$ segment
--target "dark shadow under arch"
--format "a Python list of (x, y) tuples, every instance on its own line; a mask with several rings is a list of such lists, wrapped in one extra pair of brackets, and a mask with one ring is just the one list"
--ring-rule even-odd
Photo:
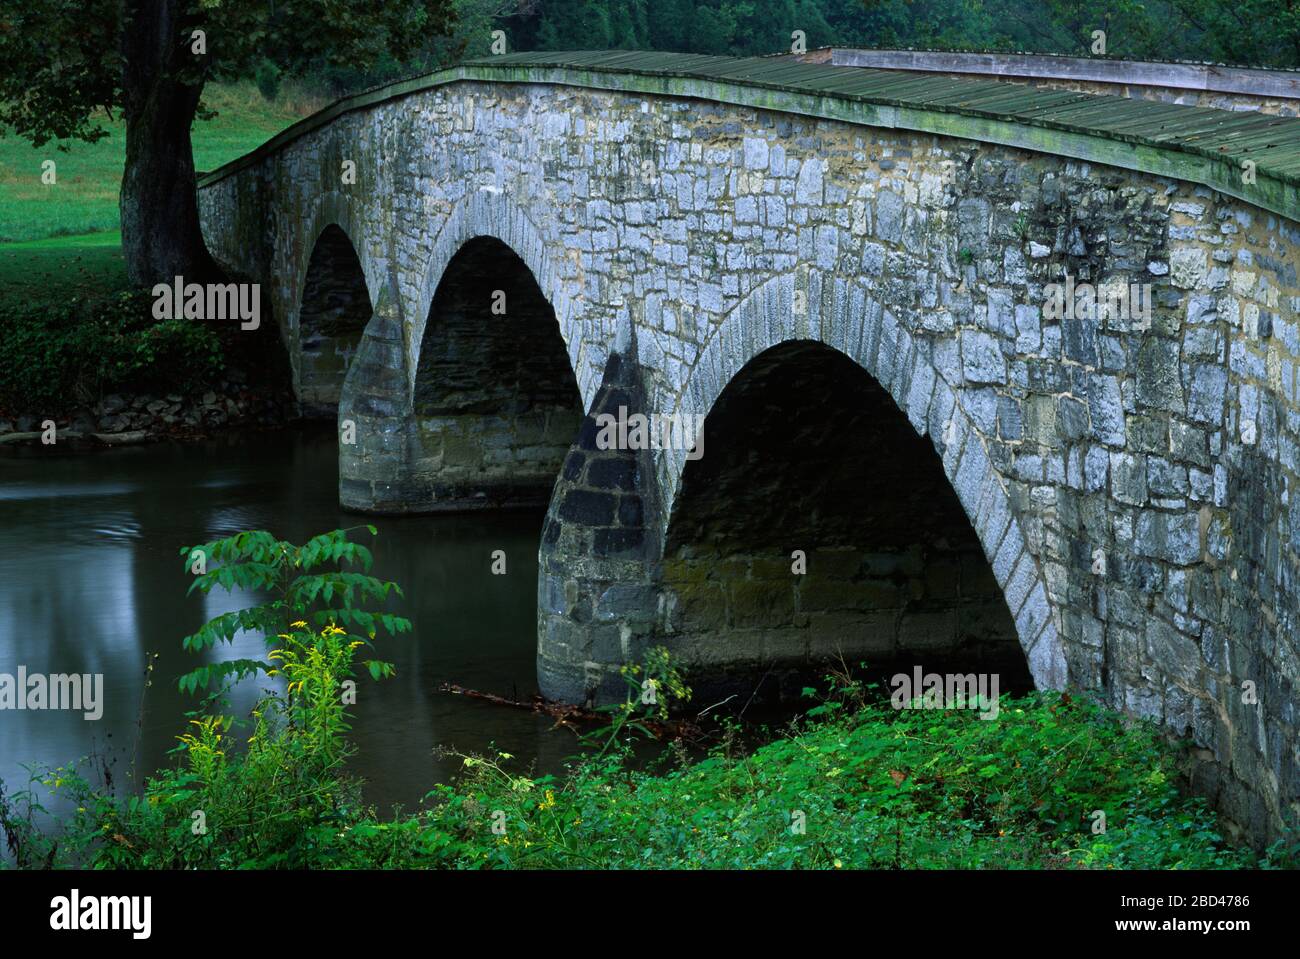
[(494, 237), (480, 236), (467, 241), (450, 260), (434, 293), (419, 353), (413, 396), (415, 474), (427, 478), (435, 502), (443, 508), (473, 508), (479, 506), (544, 506), (582, 419), (582, 401), (556, 316), (527, 265), (509, 246)]
[[(928, 438), (918, 435), (888, 393), (854, 361), (828, 346), (807, 340), (782, 343), (757, 355), (726, 384), (704, 422), (703, 458), (687, 462), (665, 538), (663, 580), (668, 599), (667, 642), (691, 661), (744, 672), (771, 668), (779, 686), (799, 682), (797, 664), (838, 657), (891, 671), (920, 665), (927, 671), (998, 671), (1002, 690), (1033, 686), (1012, 617), (977, 537)], [(794, 574), (795, 550), (806, 556), (806, 574)]]
[(299, 364), (298, 391), (305, 415), (330, 416), (337, 408), (348, 367), (372, 313), (371, 302), (362, 265), (350, 240), (338, 225), (332, 223), (321, 232), (310, 258), (304, 282), (298, 322)]

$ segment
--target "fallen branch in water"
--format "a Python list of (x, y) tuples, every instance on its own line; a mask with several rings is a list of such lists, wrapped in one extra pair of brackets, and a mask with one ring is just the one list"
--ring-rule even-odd
[(543, 713), (556, 719), (558, 725), (568, 725), (570, 720), (597, 720), (602, 718), (600, 714), (574, 705), (549, 701), (539, 695), (533, 695), (529, 700), (521, 700), (465, 687), (455, 683), (445, 682), (438, 687), (439, 691), (481, 700), (500, 705), (527, 709), (531, 711)]
[[(576, 730), (576, 723), (608, 723), (612, 719), (609, 713), (548, 700), (536, 694), (526, 700), (521, 700), (473, 689), (445, 681), (438, 687), (439, 691), (481, 700), (499, 705), (525, 709), (547, 715), (555, 719), (557, 727), (562, 726)], [(660, 720), (642, 717), (638, 722), (659, 739), (684, 739), (697, 740), (704, 735), (699, 726), (689, 720)]]

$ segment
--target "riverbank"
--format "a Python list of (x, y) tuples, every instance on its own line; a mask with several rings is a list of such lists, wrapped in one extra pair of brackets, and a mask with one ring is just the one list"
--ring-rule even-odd
[[(887, 699), (860, 689), (822, 701), (775, 739), (751, 751), (721, 745), (706, 759), (682, 763), (659, 774), (629, 770), (620, 757), (577, 764), (564, 779), (533, 779), (508, 755), (468, 758), (465, 780), (431, 792), (432, 810), (419, 820), (424, 830), (445, 832), (446, 862), (459, 868), (870, 869), (1231, 869), (1285, 865), (1287, 853), (1280, 843), (1263, 857), (1225, 839), (1207, 802), (1188, 793), (1180, 772), (1182, 750), (1149, 723), (1135, 722), (1082, 698), (1051, 692), (1001, 700), (996, 721), (965, 708), (893, 709)], [(493, 835), (481, 822), (491, 809), (508, 828)]]
[(197, 388), (185, 391), (110, 392), (97, 399), (54, 414), (31, 409), (22, 412), (0, 405), (0, 450), (22, 446), (59, 446), (62, 451), (83, 451), (163, 441), (196, 442), (231, 432), (284, 428), (299, 418), (298, 407), (286, 379), (262, 377), (256, 381), (241, 367), (230, 367)]
[[(58, 865), (102, 868), (481, 869), (1224, 869), (1295, 868), (1295, 852), (1279, 843), (1261, 855), (1225, 839), (1206, 801), (1187, 794), (1178, 779), (1178, 751), (1151, 726), (1070, 696), (1052, 693), (1002, 700), (998, 721), (984, 721), (971, 709), (895, 710), (878, 699), (796, 720), (781, 734), (752, 751), (726, 741), (701, 760), (667, 749), (654, 770), (630, 766), (631, 739), (615, 727), (606, 748), (591, 744), (561, 775), (538, 775), (510, 752), (450, 753), (462, 770), (456, 780), (433, 785), (419, 813), (384, 817), (358, 802), (355, 785), (329, 771), (299, 783), (293, 796), (259, 792), (277, 753), (298, 754), (302, 734), (286, 729), (272, 735), (260, 721), (248, 759), (237, 758), (220, 721), (207, 720), (186, 737), (189, 752), (180, 769), (161, 770), (145, 789), (150, 801), (130, 810), (99, 797), (69, 769), (45, 778), (91, 812), (70, 825), (83, 840), (60, 848)], [(244, 802), (291, 809), (266, 821), (236, 815)], [(26, 831), (19, 847), (31, 863), (54, 836)], [(193, 807), (207, 811), (203, 834), (190, 832)], [(217, 748), (230, 755), (216, 768), (209, 761)], [(11, 828), (24, 829), (13, 806), (7, 812)]]
[(253, 332), (228, 324), (154, 318), (150, 294), (128, 288), (117, 233), (0, 246), (0, 388), (0, 448), (26, 444), (62, 444), (74, 450), (156, 441), (201, 439), (228, 430), (282, 426), (296, 417), (287, 360), (274, 321)]
[[(130, 290), (121, 249), (118, 202), (125, 152), (125, 134), (121, 117), (102, 117), (106, 136), (94, 143), (57, 141), (38, 151), (19, 136), (0, 137), (0, 449), (50, 441), (49, 422), (54, 424), (54, 442), (69, 451), (170, 440), (196, 440), (227, 430), (274, 427), (291, 421), (295, 414), (278, 337), (232, 337), (219, 328), (193, 322), (158, 322), (152, 317), (147, 293)], [(204, 102), (215, 114), (192, 131), (196, 168), (209, 170), (245, 153), (324, 104), (301, 83), (283, 84), (274, 100), (267, 100), (252, 82), (208, 85)]]
[(94, 403), (54, 417), (33, 412), (10, 414), (0, 408), (0, 448), (24, 445), (56, 445), (78, 451), (162, 441), (200, 441), (231, 431), (285, 427), (297, 417), (292, 395), (283, 387), (251, 386), (242, 370), (233, 369), (206, 389), (189, 393), (111, 393)]

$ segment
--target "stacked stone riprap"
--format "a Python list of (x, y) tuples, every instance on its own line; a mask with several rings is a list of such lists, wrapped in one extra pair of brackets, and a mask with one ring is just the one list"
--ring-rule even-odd
[[(726, 385), (758, 353), (793, 339), (818, 340), (861, 365), (933, 444), (996, 578), (1037, 683), (1101, 688), (1113, 704), (1192, 736), (1207, 757), (1198, 782), (1252, 836), (1272, 835), (1300, 809), (1297, 707), (1300, 520), (1300, 292), (1297, 224), (1199, 186), (1015, 149), (702, 101), (535, 84), (460, 82), (346, 114), (200, 193), (206, 232), (216, 256), (268, 282), (290, 346), (297, 342), (298, 292), (321, 222), (339, 222), (356, 247), (377, 308), (344, 389), (340, 416), (356, 419), (356, 446), (342, 448), (343, 501), (352, 507), (400, 510), (417, 496), (417, 370), (434, 292), (455, 251), (476, 235), (496, 236), (525, 262), (552, 307), (585, 408), (592, 412), (616, 335), (633, 344), (646, 411), (708, 413)], [(679, 501), (685, 453), (660, 453), (619, 496), (643, 501), (645, 538), (639, 549), (612, 550), (634, 527), (587, 514), (566, 520), (562, 504), (591, 477), (561, 479), (552, 503), (543, 559), (571, 534), (560, 569), (544, 560), (539, 591), (542, 689), (564, 696), (614, 690), (617, 665), (654, 637), (672, 643), (675, 627), (661, 582), (663, 544)], [(1155, 296), (1149, 327), (1121, 318), (1045, 320), (1046, 287), (1069, 274), (1081, 283), (1150, 283)], [(356, 160), (356, 185), (339, 185), (340, 159)]]

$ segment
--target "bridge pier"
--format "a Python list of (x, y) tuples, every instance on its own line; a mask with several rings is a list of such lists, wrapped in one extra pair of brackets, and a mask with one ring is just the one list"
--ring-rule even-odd
[(404, 335), (405, 316), (396, 280), (389, 276), (381, 289), (371, 318), (348, 369), (338, 408), (339, 442), (339, 495), (341, 508), (366, 513), (407, 513), (407, 506), (414, 491), (402, 479), (408, 475), (409, 380)]
[(626, 688), (618, 669), (625, 663), (638, 661), (653, 640), (658, 612), (658, 494), (651, 454), (648, 450), (600, 449), (598, 420), (602, 413), (618, 417), (620, 409), (640, 412), (646, 409), (646, 392), (640, 368), (633, 358), (616, 352), (609, 355), (602, 384), (560, 471), (547, 513), (539, 555), (538, 620), (538, 683), (544, 696), (565, 702), (594, 703), (622, 699)]
[(337, 225), (331, 224), (322, 232), (315, 245), (307, 267), (297, 325), (297, 394), (304, 416), (327, 419), (334, 414), (341, 396), (348, 366), (372, 314), (370, 299), (362, 266), (348, 237)]

